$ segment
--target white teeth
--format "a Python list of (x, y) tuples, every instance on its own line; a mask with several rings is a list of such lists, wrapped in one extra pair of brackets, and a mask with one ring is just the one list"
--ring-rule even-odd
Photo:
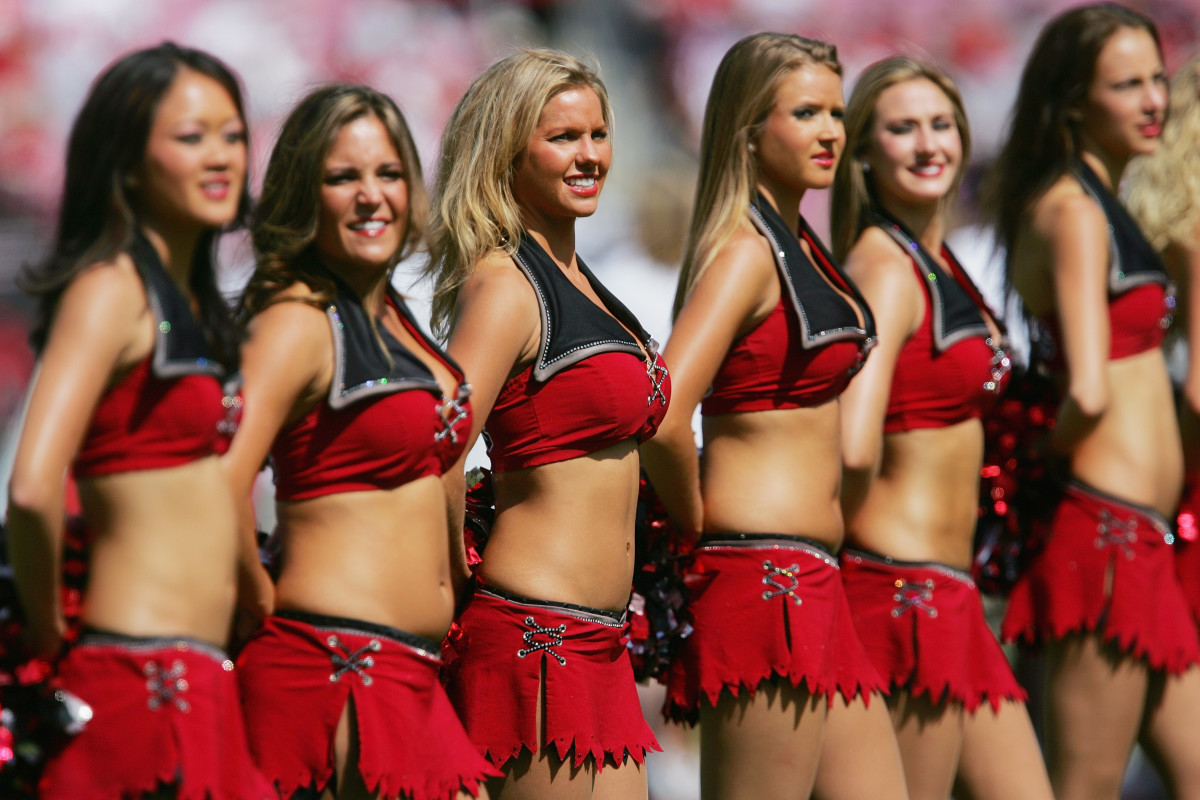
[(590, 188), (596, 184), (596, 177), (581, 177), (579, 178), (569, 178), (565, 180), (568, 185), (584, 188)]
[(921, 175), (936, 175), (940, 173), (942, 168), (940, 165), (935, 165), (931, 164), (915, 167), (913, 171)]
[(351, 230), (373, 231), (382, 230), (386, 224), (384, 221), (376, 220), (368, 220), (368, 221), (357, 223), (350, 225)]

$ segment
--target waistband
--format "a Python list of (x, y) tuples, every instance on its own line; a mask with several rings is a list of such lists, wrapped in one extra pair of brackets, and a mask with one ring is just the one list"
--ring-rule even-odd
[(1064, 493), (1083, 499), (1122, 509), (1143, 518), (1154, 526), (1160, 532), (1167, 544), (1173, 544), (1175, 539), (1174, 528), (1170, 521), (1154, 508), (1122, 499), (1071, 476), (1066, 483)]
[(228, 669), (232, 669), (232, 664), (227, 653), (217, 645), (201, 640), (188, 637), (164, 636), (135, 636), (88, 626), (82, 629), (79, 639), (71, 646), (71, 650), (81, 648), (105, 648), (131, 652), (145, 652), (163, 650), (174, 650), (178, 652), (194, 652), (218, 662), (229, 662)]
[(627, 612), (617, 612), (574, 604), (530, 598), (493, 587), (476, 586), (476, 595), (490, 596), (510, 604), (539, 608), (567, 615), (588, 622), (608, 627), (623, 627)]
[(913, 561), (897, 559), (877, 552), (858, 548), (847, 547), (842, 550), (842, 559), (852, 558), (861, 560), (877, 566), (896, 569), (920, 569), (934, 571), (952, 580), (963, 583), (974, 590), (975, 582), (969, 572), (941, 562), (931, 561)]
[(802, 551), (813, 557), (818, 558), (834, 568), (840, 568), (839, 563), (832, 550), (822, 542), (802, 536), (766, 533), (720, 533), (703, 535), (696, 546), (695, 550), (708, 549), (743, 548), (754, 549), (777, 548)]
[(320, 630), (386, 638), (398, 644), (414, 650), (424, 657), (440, 658), (440, 646), (437, 642), (403, 630), (380, 624), (355, 619), (288, 609), (275, 611), (273, 617), (302, 623)]

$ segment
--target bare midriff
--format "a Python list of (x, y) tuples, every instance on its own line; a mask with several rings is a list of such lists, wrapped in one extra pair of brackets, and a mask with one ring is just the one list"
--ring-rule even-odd
[(815, 407), (748, 412), (705, 416), (703, 420), (704, 443), (701, 476), (706, 534), (735, 533), (761, 533), (808, 537), (836, 551), (842, 543), (843, 523), (839, 500), (841, 476), (840, 407), (837, 399)]
[(482, 573), (484, 584), (527, 597), (620, 612), (627, 606), (634, 568), (634, 522), (639, 482), (639, 461), (635, 439), (630, 439), (586, 456), (495, 475), (496, 518), (486, 550)]
[(276, 588), (276, 608), (348, 618), (388, 626), (440, 642), (453, 618), (454, 598), (451, 582), (445, 494), (440, 477), (426, 476), (392, 489), (348, 492), (277, 504), (278, 524), (283, 546), (283, 567)]

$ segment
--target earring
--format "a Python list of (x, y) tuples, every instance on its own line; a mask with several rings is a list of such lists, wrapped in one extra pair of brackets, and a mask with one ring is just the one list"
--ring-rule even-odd
[(747, 144), (747, 148), (750, 153), (756, 152), (756, 146), (754, 142), (750, 142)]
[(870, 164), (866, 162), (860, 162), (861, 171), (865, 174), (870, 173), (871, 169)]

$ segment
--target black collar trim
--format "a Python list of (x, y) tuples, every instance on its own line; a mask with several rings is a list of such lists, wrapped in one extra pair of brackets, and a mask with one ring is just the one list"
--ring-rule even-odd
[[(880, 210), (873, 212), (875, 225), (892, 237), (903, 250), (919, 267), (929, 297), (932, 314), (932, 329), (935, 349), (940, 353), (965, 339), (980, 338), (988, 339), (992, 336), (983, 313), (987, 307), (982, 295), (948, 247), (943, 246), (951, 264), (950, 275), (903, 225)], [(987, 309), (987, 314), (1001, 327), (995, 314)]]
[(139, 232), (134, 237), (130, 250), (137, 271), (144, 285), (150, 307), (156, 321), (156, 340), (151, 366), (153, 374), (161, 380), (189, 375), (210, 375), (220, 378), (225, 374), (225, 366), (214, 358), (203, 329), (194, 316), (188, 299), (167, 273), (153, 245)]
[(1077, 160), (1070, 171), (1085, 191), (1101, 208), (1107, 220), (1110, 249), (1108, 288), (1111, 295), (1117, 296), (1143, 284), (1152, 283), (1171, 284), (1164, 263), (1126, 208), (1101, 181), (1094, 171), (1083, 160)]
[[(330, 407), (338, 411), (360, 400), (411, 390), (424, 390), (444, 399), (440, 384), (425, 364), (381, 325), (372, 326), (369, 316), (356, 293), (330, 270), (320, 267), (320, 271), (334, 283), (338, 292), (326, 309), (326, 315), (331, 327), (334, 345), (334, 374), (328, 397)], [(389, 285), (386, 289), (388, 297), (410, 328), (451, 370), (460, 383), (457, 401), (462, 402), (471, 394), (471, 386), (463, 381), (463, 371), (419, 326), (403, 298)]]
[[(518, 251), (513, 259), (534, 288), (542, 317), (542, 337), (532, 371), (533, 380), (544, 382), (560, 371), (592, 356), (609, 352), (626, 352), (645, 359), (647, 353), (652, 359), (658, 352), (658, 344), (642, 327), (636, 318), (593, 274), (580, 257), (576, 259), (579, 268), (609, 313), (601, 309), (574, 286), (538, 243), (528, 233), (522, 232)], [(634, 339), (627, 330), (636, 332), (638, 339)]]
[[(800, 217), (801, 229), (810, 245), (818, 250), (828, 269), (819, 266), (805, 254), (798, 240), (768, 201), (759, 193), (750, 206), (750, 220), (771, 244), (773, 255), (788, 297), (799, 318), (804, 349), (813, 349), (839, 340), (861, 340), (873, 344), (875, 339), (874, 320), (865, 298), (842, 271), (804, 219)], [(842, 294), (831, 288), (822, 273), (853, 299), (858, 307), (857, 311)], [(810, 269), (800, 268), (806, 264)]]

